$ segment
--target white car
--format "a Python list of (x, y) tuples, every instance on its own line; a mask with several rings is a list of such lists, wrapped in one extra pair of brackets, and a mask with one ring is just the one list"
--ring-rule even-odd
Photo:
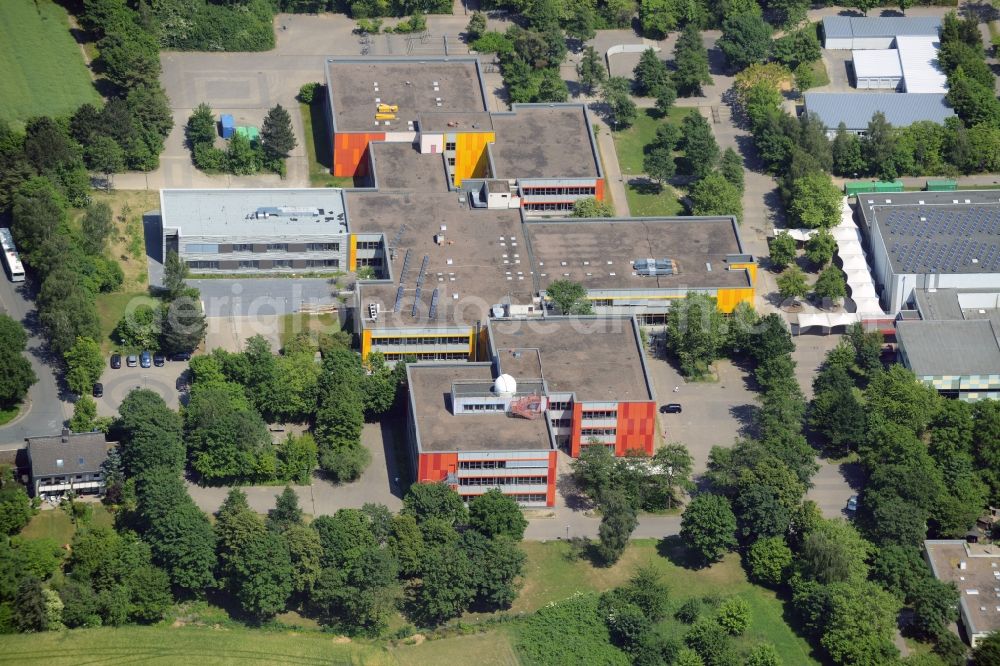
[(847, 511), (852, 514), (856, 512), (858, 507), (858, 497), (859, 496), (855, 495), (850, 497), (847, 503)]

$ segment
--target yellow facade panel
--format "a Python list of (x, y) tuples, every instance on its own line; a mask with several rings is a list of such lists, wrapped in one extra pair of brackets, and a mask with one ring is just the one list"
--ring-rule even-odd
[(353, 273), (357, 268), (357, 235), (351, 234), (349, 238), (348, 270)]
[(739, 288), (735, 289), (719, 289), (717, 295), (717, 306), (720, 311), (724, 313), (732, 313), (738, 304), (742, 302), (753, 304), (754, 292), (754, 288)]
[(464, 179), (473, 178), (483, 178), (488, 176), (486, 149), (487, 144), (495, 142), (495, 132), (476, 132), (472, 133), (456, 133), (456, 142), (454, 180), (454, 186), (460, 186)]

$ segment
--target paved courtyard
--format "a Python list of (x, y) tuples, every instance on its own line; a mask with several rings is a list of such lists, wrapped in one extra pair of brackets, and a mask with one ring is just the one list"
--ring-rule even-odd
[(153, 366), (149, 368), (127, 367), (124, 354), (121, 369), (113, 369), (106, 363), (105, 369), (99, 381), (104, 385), (104, 396), (96, 399), (98, 416), (116, 416), (120, 404), (131, 391), (137, 388), (149, 389), (160, 395), (171, 409), (177, 410), (181, 403), (182, 391), (178, 389), (179, 382), (189, 365), (185, 362), (168, 361), (161, 367)]

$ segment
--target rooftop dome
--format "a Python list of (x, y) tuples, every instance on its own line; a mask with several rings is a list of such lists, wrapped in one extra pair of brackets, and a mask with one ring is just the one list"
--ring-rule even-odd
[(498, 394), (515, 394), (517, 389), (516, 380), (510, 375), (506, 374), (502, 374), (496, 378), (494, 385), (494, 392)]

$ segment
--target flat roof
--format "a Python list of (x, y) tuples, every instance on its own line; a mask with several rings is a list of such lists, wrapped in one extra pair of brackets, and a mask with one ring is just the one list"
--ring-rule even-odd
[[(342, 190), (333, 188), (313, 188), (309, 189), (164, 189), (160, 191), (160, 210), (164, 227), (180, 229), (182, 236), (217, 236), (223, 238), (241, 236), (261, 238), (271, 236), (330, 234), (346, 233), (349, 229), (344, 215), (344, 199)], [(266, 217), (255, 216), (262, 208), (272, 210)], [(273, 214), (276, 208), (285, 210), (279, 214)]]
[(69, 475), (94, 472), (100, 469), (101, 464), (106, 460), (108, 451), (115, 444), (107, 442), (103, 433), (71, 433), (64, 436), (60, 435), (26, 438), (32, 477), (59, 475)]
[(938, 56), (940, 45), (939, 38), (935, 36), (923, 35), (909, 35), (896, 37), (897, 50), (907, 93), (936, 93), (943, 94), (947, 92), (947, 77), (940, 67)]
[[(486, 317), (492, 305), (500, 303), (531, 303), (534, 293), (530, 263), (518, 210), (471, 209), (460, 192), (350, 192), (346, 195), (354, 233), (384, 233), (389, 244), (405, 224), (391, 261), (392, 282), (361, 284), (362, 305), (381, 304), (382, 314), (377, 322), (365, 321), (365, 327), (469, 325)], [(411, 316), (420, 269), (425, 255), (428, 260), (417, 316)], [(439, 290), (437, 318), (428, 320), (430, 302), (435, 288)], [(401, 312), (392, 313), (401, 277), (404, 290)], [(401, 273), (408, 249), (411, 256), (406, 276)], [(445, 235), (442, 244), (434, 242), (437, 234)]]
[(1000, 374), (1000, 343), (994, 323), (989, 319), (969, 320), (898, 321), (896, 325), (896, 335), (905, 352), (910, 367), (917, 376), (962, 376)]
[[(421, 154), (411, 143), (401, 142), (372, 142), (368, 145), (375, 170), (376, 184), (380, 191), (397, 190), (409, 190), (423, 192), (446, 192), (448, 188), (448, 180), (443, 154)], [(357, 226), (354, 222), (356, 218), (353, 208), (351, 212), (352, 225)]]
[(942, 125), (948, 117), (954, 116), (953, 110), (946, 105), (945, 95), (938, 93), (876, 93), (860, 92), (832, 93), (804, 92), (805, 112), (817, 114), (828, 130), (835, 130), (842, 121), (849, 130), (865, 130), (874, 114), (880, 111), (885, 115), (887, 121), (896, 127), (906, 127), (918, 121), (931, 121)]
[(511, 113), (500, 113), (492, 115), (497, 141), (490, 147), (495, 177), (506, 179), (599, 177), (600, 169), (592, 139), (592, 132), (584, 105), (515, 104)]
[[(752, 286), (746, 272), (727, 270), (726, 257), (743, 253), (734, 217), (684, 217), (680, 218), (591, 219), (573, 219), (558, 221), (527, 221), (525, 226), (541, 291), (554, 280), (568, 279), (579, 283), (590, 290), (736, 288)], [(679, 274), (641, 277), (632, 270), (633, 260), (671, 258), (678, 266)]]
[(924, 544), (926, 556), (936, 578), (944, 582), (954, 583), (959, 592), (964, 621), (971, 624), (965, 628), (969, 634), (978, 635), (1000, 630), (1000, 546), (983, 544), (969, 544), (961, 540), (926, 540)]
[[(398, 58), (326, 58), (326, 71), (329, 98), (333, 111), (334, 130), (340, 132), (370, 132), (407, 131), (407, 121), (417, 121), (421, 114), (429, 112), (487, 112), (477, 58), (468, 57), (422, 58), (402, 57)], [(400, 107), (388, 126), (375, 120), (377, 101)]]
[(489, 324), (491, 349), (496, 354), (500, 370), (516, 379), (542, 377), (550, 393), (575, 393), (577, 400), (590, 402), (601, 401), (613, 402), (654, 400), (654, 395), (646, 371), (640, 338), (631, 317), (555, 317), (539, 320), (531, 319), (491, 320)]
[(899, 58), (899, 53), (894, 49), (872, 49), (868, 50), (852, 50), (853, 67), (857, 78), (902, 78), (903, 73)]
[(493, 130), (493, 123), (491, 114), (487, 112), (431, 111), (420, 112), (418, 119), (420, 132), (440, 132), (444, 133), (459, 132), (488, 132)]
[(465, 414), (456, 415), (451, 412), (450, 395), (454, 382), (474, 382), (492, 385), (494, 379), (490, 363), (462, 363), (447, 364), (422, 363), (406, 365), (412, 418), (415, 420), (420, 451), (531, 451), (542, 450), (546, 452), (552, 449), (546, 418), (528, 419), (510, 417), (503, 413)]
[(823, 30), (826, 38), (879, 37), (893, 37), (901, 35), (930, 35), (937, 36), (940, 28), (940, 19), (933, 17), (866, 17), (828, 16), (823, 18)]
[(964, 274), (1000, 273), (1000, 190), (975, 190), (971, 191), (890, 193), (871, 193), (858, 195), (859, 208), (867, 226), (883, 238), (893, 273), (900, 274), (951, 273)]

